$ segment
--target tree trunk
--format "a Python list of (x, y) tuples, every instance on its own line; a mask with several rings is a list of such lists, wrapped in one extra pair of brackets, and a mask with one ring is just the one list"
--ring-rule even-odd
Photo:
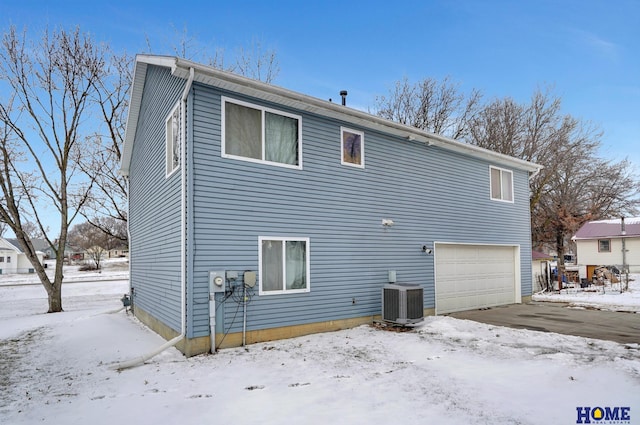
[(564, 235), (561, 231), (557, 233), (556, 246), (558, 259), (557, 260), (557, 267), (558, 289), (560, 292), (563, 288), (562, 278), (564, 274)]
[(62, 306), (62, 298), (61, 283), (55, 282), (48, 288), (48, 302), (49, 306), (48, 313), (54, 313), (63, 311)]

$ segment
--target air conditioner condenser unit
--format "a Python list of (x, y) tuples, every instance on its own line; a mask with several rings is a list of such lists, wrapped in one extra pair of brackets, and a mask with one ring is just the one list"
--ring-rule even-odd
[(418, 323), (424, 320), (423, 295), (423, 288), (417, 284), (404, 284), (388, 284), (383, 287), (382, 292), (382, 317), (383, 321), (404, 325)]

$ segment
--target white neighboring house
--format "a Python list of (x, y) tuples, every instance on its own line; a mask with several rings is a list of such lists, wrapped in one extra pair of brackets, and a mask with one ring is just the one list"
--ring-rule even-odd
[[(0, 238), (0, 274), (10, 274), (33, 273), (35, 272), (33, 266), (19, 246), (18, 240)], [(37, 251), (38, 260), (42, 263), (44, 258), (44, 253), (40, 251)]]
[[(579, 264), (587, 267), (587, 276), (591, 276), (595, 267), (600, 266), (615, 266), (622, 271), (625, 264), (629, 267), (629, 273), (640, 273), (640, 217), (632, 217), (630, 218), (594, 221), (585, 223), (572, 239), (576, 242), (577, 259)], [(623, 256), (623, 244), (625, 252)]]

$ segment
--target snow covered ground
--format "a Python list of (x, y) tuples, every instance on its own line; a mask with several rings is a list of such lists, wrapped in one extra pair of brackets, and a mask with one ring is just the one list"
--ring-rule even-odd
[(560, 293), (543, 293), (533, 295), (532, 299), (536, 301), (559, 302), (565, 302), (570, 303), (572, 308), (595, 308), (603, 310), (633, 312), (640, 313), (640, 274), (630, 274), (629, 291), (619, 292), (620, 284), (616, 284), (604, 286), (593, 286), (584, 289), (578, 288), (563, 289)]
[(186, 359), (173, 347), (139, 367), (119, 372), (110, 369), (110, 365), (139, 356), (161, 345), (165, 341), (125, 312), (107, 313), (121, 307), (119, 299), (128, 289), (127, 279), (78, 282), (81, 272), (68, 272), (71, 283), (63, 285), (65, 313), (41, 314), (47, 307), (44, 289), (34, 285), (0, 286), (0, 424), (220, 424), (576, 424), (578, 407), (630, 407), (630, 420), (614, 422), (640, 424), (640, 346), (486, 325), (447, 317), (427, 317), (424, 324), (410, 332), (395, 332), (370, 326), (254, 345)]

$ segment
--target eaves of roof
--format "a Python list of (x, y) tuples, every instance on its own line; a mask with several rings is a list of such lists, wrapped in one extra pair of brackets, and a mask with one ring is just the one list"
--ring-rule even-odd
[(623, 234), (620, 220), (605, 220), (601, 221), (596, 221), (585, 223), (578, 231), (572, 239), (575, 240), (589, 240), (607, 238), (635, 238), (640, 237), (640, 222), (632, 222), (625, 225), (625, 230)]
[(141, 104), (147, 69), (149, 65), (170, 68), (173, 75), (187, 80), (192, 67), (194, 71), (194, 81), (300, 110), (344, 121), (362, 127), (376, 130), (410, 140), (422, 142), (426, 144), (461, 153), (532, 173), (538, 172), (543, 166), (424, 131), (335, 103), (323, 100), (231, 73), (219, 70), (215, 68), (172, 56), (144, 55), (137, 55), (133, 77), (120, 173), (128, 175)]

